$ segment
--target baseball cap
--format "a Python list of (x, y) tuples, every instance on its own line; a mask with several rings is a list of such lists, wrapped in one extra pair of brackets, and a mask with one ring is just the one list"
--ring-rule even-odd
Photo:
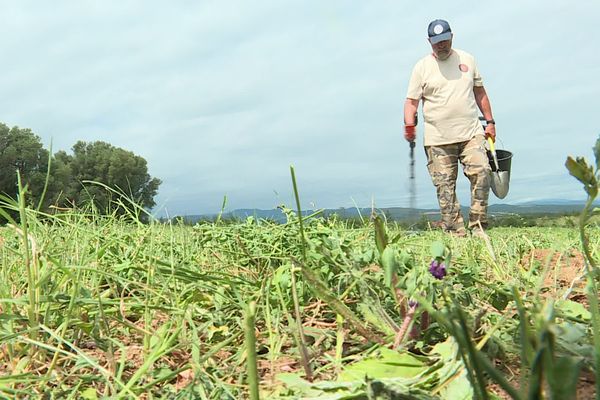
[(442, 41), (451, 39), (452, 35), (451, 29), (447, 21), (439, 19), (436, 19), (429, 24), (428, 29), (428, 35), (430, 40), (432, 44), (435, 44)]

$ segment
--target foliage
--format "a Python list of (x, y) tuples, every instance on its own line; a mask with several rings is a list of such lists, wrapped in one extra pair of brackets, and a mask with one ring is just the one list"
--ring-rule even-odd
[[(578, 301), (592, 286), (582, 288), (577, 281), (548, 283), (552, 274), (560, 274), (559, 262), (535, 259), (536, 250), (548, 250), (564, 258), (578, 251), (582, 236), (590, 256), (600, 252), (600, 232), (572, 227), (497, 228), (489, 230), (493, 252), (477, 237), (457, 238), (435, 231), (410, 232), (375, 216), (360, 225), (293, 212), (282, 206), (288, 222), (279, 224), (251, 217), (237, 223), (203, 222), (191, 227), (180, 224), (140, 224), (137, 213), (102, 215), (92, 208), (71, 210), (50, 215), (27, 207), (27, 190), (21, 185), (17, 202), (1, 197), (2, 209), (20, 213), (20, 222), (0, 230), (0, 397), (80, 398), (216, 398), (223, 399), (256, 398), (388, 399), (397, 398), (430, 399), (492, 398), (490, 384), (494, 382), (514, 399), (570, 398), (579, 380), (579, 371), (596, 371), (597, 343), (596, 310)], [(513, 381), (498, 365), (506, 364), (521, 372)]]
[(586, 160), (582, 157), (573, 158), (569, 156), (566, 161), (565, 165), (571, 175), (583, 184), (588, 198), (579, 220), (579, 230), (582, 249), (586, 259), (587, 296), (590, 306), (590, 310), (593, 327), (594, 349), (596, 372), (596, 386), (597, 398), (600, 398), (600, 307), (598, 296), (597, 282), (600, 275), (600, 271), (597, 263), (592, 254), (589, 237), (586, 230), (593, 214), (597, 213), (599, 209), (592, 209), (593, 204), (599, 192), (600, 174), (600, 136), (597, 140), (593, 149), (595, 158), (595, 166), (588, 164)]
[[(147, 163), (145, 159), (131, 152), (100, 141), (89, 143), (79, 141), (72, 147), (73, 155), (69, 155), (62, 151), (57, 153), (56, 158), (69, 168), (73, 178), (65, 191), (65, 195), (72, 203), (79, 204), (91, 202), (102, 212), (110, 213), (117, 203), (117, 192), (125, 194), (128, 198), (146, 208), (152, 208), (155, 204), (154, 199), (161, 181), (157, 178), (153, 178), (148, 174)], [(112, 192), (105, 190), (102, 186), (86, 184), (92, 182), (97, 182), (118, 190)]]
[(47, 211), (51, 205), (62, 207), (83, 206), (90, 204), (108, 215), (115, 209), (120, 214), (124, 213), (123, 207), (132, 200), (143, 207), (149, 209), (155, 205), (154, 199), (161, 181), (148, 175), (146, 159), (132, 153), (103, 142), (77, 142), (73, 147), (72, 156), (61, 150), (51, 157), (49, 151), (44, 148), (39, 137), (30, 130), (17, 127), (10, 128), (0, 123), (0, 193), (13, 199), (18, 196), (17, 171), (28, 194), (28, 205)]
[[(29, 129), (16, 127), (10, 128), (0, 122), (0, 192), (16, 200), (18, 192), (17, 171), (20, 174), (23, 184), (27, 186), (31, 195), (29, 199), (31, 205), (37, 205), (44, 191), (48, 169), (49, 153), (42, 145), (40, 138)], [(63, 183), (62, 179), (66, 176), (63, 169), (57, 170), (50, 180), (46, 194), (44, 206), (49, 205), (52, 198), (56, 198), (61, 189)]]
[[(532, 318), (538, 315), (542, 298), (536, 295), (536, 277), (544, 266), (527, 271), (520, 265), (527, 249), (549, 245), (564, 253), (578, 245), (574, 228), (545, 229), (535, 228), (490, 230), (496, 253), (502, 256), (497, 269), (477, 239), (453, 239), (436, 232), (411, 233), (386, 224), (386, 247), (396, 251), (398, 287), (403, 291), (438, 293), (422, 300), (412, 323), (422, 331), (406, 336), (399, 347), (387, 350), (407, 313), (398, 304), (386, 280), (375, 238), (374, 222), (358, 227), (313, 216), (304, 218), (307, 262), (324, 286), (322, 290), (342, 302), (368, 331), (381, 338), (386, 344), (368, 344), (350, 319), (336, 315), (337, 311), (312, 291), (314, 285), (298, 274), (293, 285), (294, 263), (303, 259), (297, 216), (288, 209), (289, 221), (283, 225), (253, 218), (230, 224), (204, 222), (193, 227), (167, 224), (130, 224), (131, 215), (106, 217), (93, 212), (70, 211), (47, 216), (13, 203), (12, 208), (25, 212), (20, 227), (6, 227), (2, 232), (0, 279), (0, 373), (8, 379), (0, 380), (0, 396), (17, 397), (25, 393), (58, 398), (84, 393), (90, 398), (139, 396), (238, 399), (248, 394), (245, 384), (248, 336), (244, 324), (248, 304), (255, 301), (256, 362), (262, 398), (293, 398), (305, 392), (333, 398), (388, 396), (410, 393), (414, 398), (459, 398), (456, 393), (472, 392), (457, 343), (442, 323), (448, 301), (441, 294), (444, 287), (452, 288), (454, 298), (466, 314), (469, 336), (483, 352), (504, 361), (512, 354), (519, 355), (519, 328), (515, 305), (497, 298), (511, 295), (509, 284), (517, 287)], [(590, 317), (570, 303), (556, 306), (555, 326), (570, 342), (556, 341), (557, 355), (579, 353), (580, 365), (589, 369), (593, 355), (589, 348)], [(302, 378), (292, 295), (295, 289), (300, 307), (300, 314), (315, 380), (311, 383)], [(394, 361), (416, 356), (415, 362), (427, 367), (415, 375), (405, 375)], [(427, 270), (433, 257), (443, 257), (448, 273), (443, 280), (434, 279)], [(432, 323), (425, 328), (420, 322), (429, 303)], [(599, 250), (599, 236), (591, 235), (590, 246)], [(293, 379), (282, 366), (292, 366)], [(452, 249), (451, 262), (445, 260)]]

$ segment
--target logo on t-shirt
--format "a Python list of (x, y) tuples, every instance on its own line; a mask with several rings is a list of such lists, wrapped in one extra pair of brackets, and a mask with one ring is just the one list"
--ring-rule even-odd
[(459, 64), (459, 70), (463, 72), (468, 72), (469, 69), (467, 65), (463, 64)]

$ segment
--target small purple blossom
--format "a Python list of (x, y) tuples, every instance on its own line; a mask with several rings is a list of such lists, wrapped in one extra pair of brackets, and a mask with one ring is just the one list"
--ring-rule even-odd
[(418, 307), (419, 303), (415, 300), (410, 299), (408, 303), (409, 307), (410, 308), (414, 308)]
[(431, 263), (429, 268), (429, 272), (436, 278), (441, 280), (445, 277), (447, 273), (445, 264), (443, 262), (439, 261), (435, 258)]

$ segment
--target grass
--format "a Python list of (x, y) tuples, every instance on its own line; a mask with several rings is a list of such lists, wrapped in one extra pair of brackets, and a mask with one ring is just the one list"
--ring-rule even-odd
[[(560, 272), (551, 259), (541, 260), (535, 257), (535, 249), (549, 249), (562, 255), (581, 254), (578, 228), (497, 228), (490, 231), (495, 259), (480, 240), (448, 237), (437, 231), (411, 232), (387, 224), (388, 241), (410, 259), (411, 268), (399, 273), (400, 285), (408, 299), (411, 289), (427, 288), (422, 303), (411, 324), (412, 335), (403, 342), (398, 354), (417, 354), (426, 373), (408, 378), (339, 383), (346, 369), (369, 365), (366, 371), (379, 371), (383, 344), (390, 345), (406, 314), (386, 285), (371, 221), (359, 226), (313, 217), (298, 225), (295, 214), (288, 209), (289, 223), (276, 224), (251, 218), (238, 224), (204, 223), (192, 227), (166, 224), (141, 224), (131, 216), (104, 216), (79, 210), (49, 216), (16, 204), (7, 204), (21, 212), (20, 223), (2, 227), (0, 251), (0, 397), (94, 398), (204, 398), (235, 399), (258, 396), (254, 367), (259, 376), (261, 397), (280, 398), (327, 392), (343, 396), (411, 390), (416, 398), (434, 398), (468, 381), (462, 365), (480, 365), (491, 360), (516, 360), (522, 353), (524, 367), (539, 365), (531, 358), (540, 347), (523, 349), (519, 339), (527, 329), (535, 333), (543, 329), (535, 323), (548, 307), (543, 274)], [(584, 368), (594, 369), (591, 318), (570, 301), (556, 307), (555, 317), (546, 318), (543, 332), (567, 332), (577, 339), (573, 346), (556, 338), (538, 343), (553, 346), (553, 358), (571, 357)], [(448, 278), (439, 282), (430, 279), (426, 269), (431, 260), (430, 246), (440, 241), (453, 252)], [(559, 293), (575, 298), (582, 290), (580, 285), (554, 281)], [(440, 350), (443, 343), (450, 347), (463, 343), (470, 352), (462, 355)], [(597, 232), (592, 232), (588, 244), (590, 254), (598, 255), (600, 241)], [(479, 386), (471, 395), (484, 396), (486, 376), (472, 376)], [(459, 309), (461, 326), (443, 325)], [(523, 371), (521, 389), (514, 389), (525, 397), (529, 376)], [(433, 315), (430, 326), (421, 325), (425, 308)], [(522, 304), (513, 301), (512, 290), (519, 294)], [(519, 315), (532, 324), (520, 325)], [(443, 357), (453, 361), (442, 368)], [(451, 298), (441, 294), (449, 289)]]
[[(579, 157), (566, 159), (569, 172), (583, 184), (589, 198), (577, 224), (570, 219), (554, 227), (500, 228), (489, 230), (490, 241), (449, 236), (437, 231), (408, 231), (377, 216), (349, 222), (320, 218), (318, 213), (303, 217), (293, 168), (292, 175), (297, 211), (282, 207), (288, 223), (278, 224), (252, 218), (228, 225), (220, 218), (190, 227), (176, 224), (143, 223), (145, 211), (116, 191), (119, 214), (100, 215), (93, 209), (70, 209), (49, 215), (27, 206), (27, 190), (18, 177), (19, 195), (16, 201), (0, 195), (0, 216), (10, 223), (0, 229), (0, 398), (89, 399), (238, 399), (242, 398), (413, 399), (525, 399), (600, 398), (600, 313), (597, 289), (600, 234), (592, 205), (599, 192), (600, 138), (595, 147), (596, 167)], [(428, 269), (434, 259), (437, 270), (435, 278)]]

